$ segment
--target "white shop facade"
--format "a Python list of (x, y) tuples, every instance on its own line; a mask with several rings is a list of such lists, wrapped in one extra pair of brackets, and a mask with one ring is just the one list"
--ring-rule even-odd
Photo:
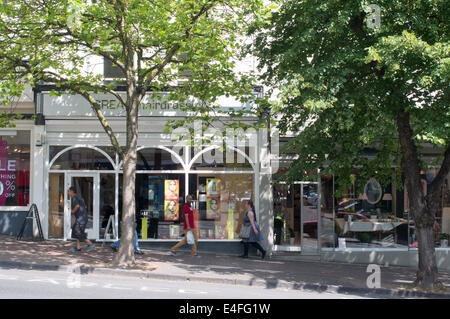
[[(270, 192), (270, 179), (261, 172), (261, 162), (268, 163), (263, 158), (267, 152), (264, 137), (260, 132), (245, 133), (245, 140), (234, 139), (226, 143), (212, 143), (192, 147), (174, 139), (174, 135), (165, 131), (167, 119), (182, 119), (185, 115), (177, 103), (164, 102), (149, 95), (144, 100), (139, 114), (139, 131), (136, 179), (136, 232), (144, 245), (167, 247), (180, 239), (183, 227), (182, 210), (186, 195), (193, 194), (195, 199), (196, 222), (199, 233), (199, 239), (205, 249), (216, 249), (218, 243), (239, 250), (238, 232), (246, 200), (252, 199), (260, 216), (262, 229), (270, 237), (270, 198), (260, 195)], [(73, 186), (86, 202), (89, 220), (87, 227), (88, 237), (97, 241), (112, 241), (120, 236), (120, 224), (122, 209), (122, 162), (111, 145), (110, 140), (90, 106), (81, 96), (65, 94), (55, 97), (43, 88), (35, 90), (36, 113), (38, 120), (34, 128), (37, 144), (34, 148), (34, 174), (33, 200), (39, 210), (45, 239), (66, 240), (71, 239), (71, 226), (74, 218), (70, 216), (70, 201), (67, 195), (68, 188)], [(95, 98), (102, 105), (102, 109), (120, 144), (125, 146), (126, 134), (126, 123), (123, 109), (117, 107), (117, 100), (112, 96), (96, 94)], [(238, 107), (235, 101), (223, 100), (224, 107)]]

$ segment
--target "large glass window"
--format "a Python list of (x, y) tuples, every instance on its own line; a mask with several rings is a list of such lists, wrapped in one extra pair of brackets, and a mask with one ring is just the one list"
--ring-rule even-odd
[[(58, 157), (50, 169), (54, 170), (113, 170), (114, 168), (110, 160), (97, 150), (89, 148), (74, 148), (76, 149), (71, 149), (65, 152)], [(61, 150), (61, 146), (50, 146), (50, 153), (55, 155)]]
[(137, 157), (137, 163), (136, 170), (178, 170), (183, 169), (182, 165), (179, 162), (174, 155), (164, 150), (156, 148), (146, 148), (139, 151)]
[(0, 206), (26, 206), (29, 204), (30, 184), (30, 131), (10, 130), (12, 131), (0, 131)]
[(253, 174), (189, 174), (189, 187), (191, 192), (198, 201), (198, 214), (195, 221), (199, 234), (199, 239), (238, 239), (238, 232), (242, 223), (242, 218), (245, 212), (245, 202), (250, 199), (254, 200), (253, 185)]
[(99, 231), (99, 236), (101, 239), (105, 238), (105, 232), (107, 232), (109, 238), (113, 238), (113, 230), (115, 226), (115, 220), (110, 218), (115, 215), (115, 174), (109, 173), (104, 173), (100, 175), (100, 196)]
[[(290, 244), (290, 235), (291, 233), (294, 242), (295, 234), (293, 228), (293, 219), (292, 222), (289, 218), (291, 215), (288, 206), (291, 202), (288, 198), (289, 186), (285, 184), (274, 184), (272, 189), (273, 191), (274, 222), (274, 244), (279, 245)], [(291, 232), (287, 232), (290, 228)]]
[[(192, 165), (191, 170), (205, 170), (218, 169), (222, 170), (225, 168), (228, 170), (251, 170), (253, 169), (250, 163), (247, 158), (240, 153), (230, 149), (215, 148), (204, 151), (206, 148), (200, 149), (193, 147), (191, 150), (191, 158), (196, 160)], [(245, 154), (251, 158), (254, 157), (251, 153), (248, 147), (245, 150)], [(202, 152), (200, 155), (200, 151)]]
[[(440, 248), (449, 248), (448, 243), (450, 235), (450, 174), (448, 174), (442, 186), (435, 216), (434, 237), (435, 247)], [(409, 209), (408, 194), (406, 190), (402, 190), (402, 195), (404, 196), (402, 204), (404, 204), (405, 218), (408, 218), (409, 224), (409, 244), (411, 248), (417, 248), (418, 246), (417, 238), (415, 232), (415, 223), (412, 217), (409, 213)], [(422, 188), (427, 195), (429, 185), (437, 175), (439, 171), (438, 169), (429, 169), (431, 170), (421, 171)]]
[[(136, 202), (136, 229), (139, 239), (179, 239), (183, 233), (182, 218), (182, 210), (185, 200), (185, 174), (142, 174), (140, 173), (136, 175), (136, 188), (135, 192)], [(119, 180), (119, 221), (121, 218), (122, 205), (123, 177), (121, 173)]]
[(321, 183), (320, 187), (321, 197), (320, 207), (321, 215), (321, 247), (325, 248), (329, 247), (334, 248), (337, 244), (337, 235), (335, 232), (334, 216), (333, 197), (334, 192), (333, 177), (332, 175), (321, 176)]
[(440, 228), (439, 241), (439, 246), (442, 248), (448, 248), (448, 243), (450, 235), (450, 172), (445, 180), (442, 188), (441, 203), (440, 208), (441, 206), (441, 213), (436, 217), (439, 217), (438, 223)]
[(49, 238), (64, 238), (64, 173), (50, 173), (49, 176), (49, 223), (48, 234)]
[[(339, 196), (335, 197), (335, 227), (338, 238), (337, 247), (342, 248), (354, 247), (363, 248), (388, 248), (408, 248), (408, 221), (403, 212), (403, 206), (402, 202), (403, 196), (401, 191), (397, 191), (392, 183), (387, 184), (383, 184), (373, 178), (363, 182), (364, 186), (362, 190), (358, 191), (356, 187), (359, 177), (355, 174), (354, 185), (343, 194)], [(336, 184), (335, 189), (338, 187), (339, 177), (335, 178)]]

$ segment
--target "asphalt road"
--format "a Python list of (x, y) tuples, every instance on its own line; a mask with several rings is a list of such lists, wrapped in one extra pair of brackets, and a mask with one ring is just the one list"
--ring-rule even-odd
[(330, 293), (326, 293), (281, 289), (268, 289), (260, 287), (255, 287), (195, 282), (158, 280), (142, 278), (87, 274), (80, 275), (75, 268), (73, 272), (5, 269), (0, 269), (0, 299), (100, 299), (365, 299), (369, 297)]

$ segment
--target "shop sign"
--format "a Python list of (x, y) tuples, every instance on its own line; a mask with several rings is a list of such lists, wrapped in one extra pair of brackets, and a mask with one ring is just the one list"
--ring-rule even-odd
[[(86, 99), (79, 95), (62, 94), (61, 96), (52, 96), (48, 93), (43, 93), (43, 116), (69, 116), (92, 117), (97, 117), (90, 104)], [(193, 98), (189, 98), (184, 101), (176, 101), (168, 100), (168, 93), (152, 93), (145, 96), (140, 105), (139, 116), (186, 116), (186, 110), (191, 106), (197, 105), (202, 106), (203, 102)], [(111, 95), (105, 94), (91, 94), (99, 104), (104, 115), (108, 117), (121, 117), (126, 116), (126, 112), (117, 98)], [(250, 104), (243, 105), (239, 102), (228, 98), (224, 98), (217, 101), (223, 110), (233, 108), (233, 109), (250, 107)]]

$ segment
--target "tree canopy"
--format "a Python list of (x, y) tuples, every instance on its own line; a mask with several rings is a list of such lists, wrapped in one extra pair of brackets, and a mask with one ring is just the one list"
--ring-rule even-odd
[[(283, 131), (299, 132), (291, 147), (299, 157), (290, 173), (292, 178), (298, 178), (299, 172), (310, 171), (320, 167), (323, 173), (339, 173), (347, 177), (356, 166), (368, 175), (383, 173), (385, 178), (390, 178), (400, 165), (400, 152), (397, 133), (396, 117), (400, 111), (409, 113), (416, 143), (426, 142), (447, 149), (449, 144), (450, 132), (448, 97), (449, 59), (448, 24), (446, 20), (449, 10), (444, 1), (376, 1), (369, 2), (379, 6), (381, 15), (379, 28), (368, 23), (370, 17), (375, 13), (361, 1), (285, 1), (265, 26), (266, 32), (258, 34), (255, 52), (261, 60), (261, 66), (267, 69), (263, 76), (267, 84), (280, 89), (280, 98), (273, 110), (273, 117), (279, 120), (278, 127)], [(366, 157), (367, 148), (377, 148), (375, 159)]]
[[(436, 282), (436, 268), (434, 252), (433, 227), (441, 186), (450, 169), (450, 113), (449, 100), (450, 56), (448, 16), (450, 9), (446, 0), (417, 1), (413, 0), (403, 1), (381, 0), (368, 1), (354, 0), (314, 0), (292, 1), (280, 1), (279, 10), (264, 24), (262, 33), (255, 25), (256, 42), (254, 51), (261, 60), (260, 68), (268, 70), (262, 75), (267, 84), (280, 90), (279, 99), (273, 107), (271, 116), (283, 133), (292, 132), (296, 134), (287, 149), (298, 155), (286, 177), (290, 181), (305, 178), (305, 173), (320, 169), (320, 174), (338, 174), (341, 189), (351, 185), (354, 169), (359, 167), (359, 174), (366, 178), (374, 176), (383, 182), (400, 181), (404, 178), (410, 201), (410, 212), (414, 218), (419, 244), (419, 264), (418, 281), (428, 287)], [(428, 195), (422, 191), (419, 172), (429, 167), (439, 168), (439, 172), (428, 188)], [(432, 146), (437, 154), (433, 162), (428, 161), (422, 149), (425, 145)]]

